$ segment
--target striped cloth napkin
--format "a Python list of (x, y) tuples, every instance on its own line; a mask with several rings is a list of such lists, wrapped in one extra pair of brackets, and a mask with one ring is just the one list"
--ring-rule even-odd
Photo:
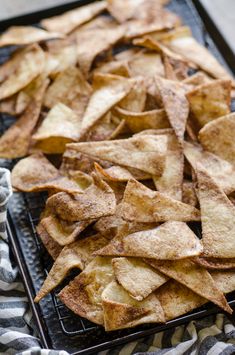
[[(0, 355), (6, 354), (23, 355), (68, 355), (67, 351), (60, 351), (41, 349), (39, 340), (34, 326), (28, 301), (15, 264), (9, 251), (9, 247), (7, 242), (6, 227), (5, 223), (7, 203), (12, 193), (10, 181), (10, 172), (6, 169), (0, 168)], [(235, 354), (235, 327), (227, 317), (221, 313), (217, 315), (205, 318), (201, 320), (191, 322), (187, 325), (170, 329), (131, 343), (100, 352), (99, 355), (129, 355), (133, 354), (138, 355), (182, 355), (229, 355)]]

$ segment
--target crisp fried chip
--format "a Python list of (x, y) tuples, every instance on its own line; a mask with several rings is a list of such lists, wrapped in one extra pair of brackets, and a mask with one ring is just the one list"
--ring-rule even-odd
[(219, 271), (211, 271), (211, 275), (215, 282), (217, 287), (224, 293), (229, 293), (235, 290), (235, 274), (234, 270), (229, 270), (223, 271), (217, 270)]
[(64, 37), (62, 35), (58, 33), (48, 32), (39, 28), (34, 27), (30, 26), (12, 26), (5, 32), (0, 36), (0, 47), (12, 45), (25, 45), (33, 43), (47, 40), (55, 38), (60, 38)]
[(69, 149), (85, 154), (92, 156), (90, 157), (109, 161), (116, 164), (138, 169), (153, 175), (160, 176), (164, 167), (167, 137), (163, 135), (155, 136), (150, 135), (146, 136), (142, 136), (110, 141), (78, 143), (72, 143), (68, 145)]
[(182, 202), (183, 202), (192, 206), (196, 207), (198, 202), (197, 195), (196, 196), (195, 186), (194, 182), (184, 180), (186, 181), (183, 182), (182, 193)]
[(59, 216), (63, 219), (69, 221), (80, 221), (94, 219), (107, 215), (111, 215), (115, 213), (116, 201), (115, 196), (113, 190), (105, 182), (100, 179), (97, 175), (93, 174), (94, 183), (86, 189), (83, 194), (70, 195), (66, 193), (59, 193), (52, 196), (47, 200), (47, 206), (53, 210)]
[(112, 259), (112, 265), (114, 270), (114, 274), (117, 280), (129, 294), (133, 298), (139, 301), (141, 301), (163, 284), (169, 279), (169, 278), (158, 272), (138, 258), (129, 258), (121, 257)]
[(152, 78), (156, 76), (164, 76), (164, 67), (162, 62), (161, 57), (158, 53), (146, 51), (141, 51), (135, 55), (130, 59), (128, 64), (131, 77), (138, 77), (140, 76), (146, 79), (147, 78)]
[(148, 129), (157, 129), (168, 128), (170, 127), (168, 119), (166, 113), (164, 109), (158, 109), (150, 111), (140, 112), (133, 112), (117, 107), (115, 108), (115, 113), (119, 118), (124, 119), (126, 123), (129, 128), (133, 133), (137, 133)]
[(20, 118), (4, 133), (0, 139), (0, 157), (9, 159), (21, 157), (25, 156), (29, 150), (31, 135), (37, 123), (40, 113), (43, 98), (47, 85), (48, 87), (49, 80), (39, 77), (40, 85), (37, 92), (32, 100), (30, 104)]
[(98, 74), (94, 77), (93, 86), (94, 92), (91, 97), (83, 117), (81, 129), (81, 136), (87, 133), (90, 128), (105, 114), (117, 103), (127, 95), (131, 88), (132, 82), (122, 77), (117, 76), (109, 74), (104, 75), (102, 74)]
[(0, 104), (0, 111), (1, 113), (5, 113), (13, 116), (17, 115), (16, 110), (16, 104), (17, 94), (14, 95), (1, 101)]
[(57, 258), (62, 250), (62, 247), (53, 239), (50, 236), (40, 222), (39, 225), (36, 227), (37, 233), (43, 244), (48, 252), (54, 260)]
[(12, 171), (12, 186), (19, 190), (28, 192), (45, 190), (49, 189), (53, 189), (63, 191), (80, 193), (84, 190), (77, 183), (61, 175), (57, 169), (40, 153), (38, 153), (21, 160), (15, 165)]
[(183, 80), (184, 83), (195, 88), (202, 85), (207, 84), (213, 81), (213, 79), (208, 76), (205, 72), (201, 71), (197, 71), (196, 73)]
[(134, 327), (140, 324), (151, 323), (161, 323), (165, 322), (165, 318), (163, 310), (159, 301), (155, 294), (150, 295), (142, 301), (137, 301), (130, 297), (123, 287), (119, 285), (116, 281), (112, 281), (104, 290), (101, 297), (102, 299), (102, 305), (104, 313), (104, 322), (105, 330), (108, 331), (132, 327)]
[(199, 162), (203, 166), (221, 188), (227, 195), (235, 190), (235, 170), (232, 164), (227, 161), (222, 159), (215, 155), (209, 152), (205, 151), (198, 145), (194, 145), (185, 141), (184, 148), (184, 153), (187, 159), (195, 170)]
[[(57, 76), (55, 80), (50, 86), (47, 91), (45, 98), (44, 103), (46, 107), (51, 108), (58, 103), (62, 103), (72, 108), (72, 103), (75, 99), (79, 101), (80, 106), (84, 106), (83, 100), (85, 99), (85, 106), (86, 106), (89, 97), (91, 93), (91, 88), (89, 84), (85, 80), (81, 72), (78, 68), (74, 67), (70, 67), (62, 72)], [(82, 114), (85, 108), (85, 107), (82, 107)]]
[(120, 182), (124, 182), (130, 180), (130, 179), (143, 180), (151, 179), (151, 175), (149, 175), (143, 172), (136, 169), (131, 169), (131, 171), (126, 168), (119, 166), (113, 166), (109, 168), (105, 169), (103, 169), (98, 163), (94, 163), (97, 173), (101, 174), (104, 179), (109, 181)]
[(106, 286), (112, 281), (114, 277), (111, 262), (111, 258), (105, 258), (97, 257), (90, 262), (83, 272), (79, 275), (72, 281), (60, 292), (59, 296), (62, 302), (76, 314), (86, 318), (91, 321), (98, 324), (104, 324), (103, 312), (101, 295)]
[(162, 98), (167, 115), (171, 125), (174, 130), (177, 137), (180, 143), (184, 142), (183, 141), (186, 124), (189, 112), (189, 105), (187, 100), (185, 96), (185, 92), (182, 86), (178, 83), (174, 81), (159, 78), (156, 82)]
[(119, 212), (122, 217), (127, 220), (141, 222), (145, 223), (162, 222), (171, 220), (186, 221), (200, 220), (200, 212), (194, 207), (173, 199), (162, 193), (155, 191), (153, 191), (135, 180), (130, 180), (127, 185), (124, 195), (123, 200), (119, 207)]
[(53, 68), (50, 71), (50, 76), (52, 76), (53, 77), (69, 68), (76, 66), (77, 60), (77, 46), (74, 44), (69, 44), (64, 47), (54, 48), (56, 49), (51, 49), (49, 53), (47, 53), (49, 57), (47, 58), (50, 60), (54, 62)]
[(230, 111), (231, 82), (228, 80), (216, 80), (209, 83), (197, 87), (192, 91), (188, 92), (186, 96), (188, 100), (190, 105), (190, 109), (196, 124), (199, 129), (209, 122), (221, 116), (228, 114)]
[(200, 265), (210, 270), (222, 270), (231, 269), (235, 268), (235, 258), (226, 259), (218, 258), (209, 258), (197, 257), (196, 259), (195, 257), (195, 262)]
[(13, 74), (7, 77), (5, 81), (1, 83), (0, 88), (0, 100), (11, 96), (19, 91), (26, 86), (35, 78), (42, 73), (44, 68), (45, 58), (43, 50), (37, 45), (32, 45), (34, 46), (29, 47), (27, 51), (25, 51), (20, 59), (21, 59), (17, 64), (16, 69), (15, 67), (14, 76)]
[(91, 4), (74, 9), (64, 13), (61, 15), (52, 17), (41, 21), (41, 25), (49, 31), (55, 31), (64, 34), (68, 34), (77, 27), (90, 20), (101, 12), (105, 10), (107, 5), (106, 6), (106, 1), (100, 1)]
[(59, 153), (63, 153), (65, 149), (66, 144), (72, 142), (78, 140), (80, 127), (81, 127), (81, 119), (77, 116), (75, 112), (65, 105), (61, 103), (58, 103), (50, 110), (48, 114), (32, 137), (35, 143), (35, 147), (46, 153), (52, 154)]
[(147, 94), (145, 85), (144, 80), (144, 78), (138, 77), (133, 80), (133, 85), (129, 93), (117, 104), (119, 108), (134, 112), (141, 112), (144, 110), (146, 99), (146, 94)]
[(145, 259), (147, 263), (148, 263), (159, 271), (181, 283), (199, 295), (209, 300), (217, 305), (229, 313), (232, 313), (232, 310), (228, 304), (224, 295), (219, 289), (211, 276), (208, 271), (195, 263), (189, 259), (174, 261), (160, 261)]
[(122, 61), (114, 61), (108, 62), (103, 64), (103, 63), (96, 68), (93, 73), (95, 75), (99, 73), (108, 74), (112, 74), (121, 76), (129, 78), (130, 76), (129, 68), (128, 66), (128, 62), (124, 60)]
[(91, 253), (103, 246), (107, 243), (107, 239), (98, 234), (93, 236), (82, 239), (64, 247), (59, 255), (55, 261), (48, 275), (36, 297), (34, 302), (38, 302), (44, 297), (53, 289), (62, 282), (71, 269), (76, 268), (83, 270), (90, 262), (93, 258)]
[(95, 255), (126, 256), (130, 256), (168, 260), (174, 260), (188, 257), (200, 254), (203, 250), (199, 240), (186, 224), (182, 222), (175, 222), (171, 221), (163, 224), (156, 228), (125, 235), (126, 231), (122, 232), (113, 239), (112, 239), (110, 243), (102, 249), (97, 251)]
[(72, 222), (64, 221), (53, 215), (51, 215), (42, 219), (41, 220), (41, 224), (50, 236), (52, 238), (60, 245), (63, 246), (69, 244), (73, 242), (78, 238), (81, 233), (88, 225), (92, 223), (92, 219), (91, 221)]
[(235, 207), (222, 190), (216, 183), (216, 182), (199, 164), (196, 173), (199, 185), (198, 196), (201, 210), (202, 228), (203, 255), (207, 257), (222, 258), (235, 258)]
[(13, 74), (16, 70), (19, 64), (19, 63), (28, 51), (29, 49), (27, 46), (26, 48), (20, 49), (13, 52), (9, 58), (9, 59), (4, 62), (0, 67), (0, 81), (1, 83)]
[(235, 112), (230, 114), (219, 118), (209, 123), (202, 128), (199, 133), (199, 139), (204, 149), (209, 151), (228, 161), (234, 165), (235, 163), (235, 145), (233, 133), (235, 128)]

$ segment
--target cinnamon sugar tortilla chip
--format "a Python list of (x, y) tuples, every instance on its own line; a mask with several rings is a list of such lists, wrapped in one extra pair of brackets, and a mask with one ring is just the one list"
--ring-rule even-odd
[(34, 129), (37, 123), (40, 114), (42, 102), (47, 87), (49, 82), (46, 78), (39, 77), (40, 85), (35, 95), (25, 111), (15, 123), (1, 136), (0, 141), (0, 157), (9, 159), (23, 157), (28, 153), (30, 145), (31, 136)]
[(197, 87), (192, 91), (188, 92), (186, 96), (189, 102), (191, 114), (192, 114), (196, 124), (199, 129), (209, 122), (219, 117), (227, 114), (230, 112), (231, 90), (231, 81), (227, 80), (216, 80), (209, 83)]
[(187, 159), (195, 170), (199, 162), (207, 171), (213, 178), (221, 189), (225, 191), (227, 195), (235, 190), (235, 170), (232, 164), (209, 152), (205, 151), (198, 145), (194, 145), (188, 142), (185, 142), (184, 147), (184, 153)]
[(119, 107), (115, 107), (115, 113), (119, 118), (124, 119), (126, 123), (129, 128), (133, 133), (137, 133), (148, 129), (156, 129), (169, 128), (170, 126), (166, 113), (164, 109), (158, 109), (150, 111), (140, 112), (132, 112)]
[(119, 108), (134, 112), (141, 112), (144, 110), (146, 98), (146, 94), (147, 94), (145, 85), (144, 78), (138, 77), (133, 80), (133, 85), (130, 91), (118, 104)]
[(44, 152), (44, 153), (53, 154), (63, 153), (65, 149), (67, 143), (77, 140), (79, 136), (79, 132), (81, 125), (81, 120), (72, 109), (61, 103), (58, 103), (50, 110), (45, 118), (37, 130), (32, 137), (34, 144), (34, 146)]
[(129, 80), (122, 77), (109, 74), (98, 74), (94, 77), (93, 84), (93, 89), (94, 91), (89, 101), (85, 112), (83, 117), (81, 129), (81, 137), (88, 132), (89, 129), (105, 114), (116, 104), (127, 95), (130, 90), (132, 86), (132, 82)]
[(122, 61), (113, 61), (102, 64), (97, 67), (93, 72), (94, 76), (95, 75), (98, 73), (108, 74), (112, 74), (122, 76), (128, 78), (130, 77), (129, 67), (128, 66), (128, 62), (124, 60)]
[(61, 72), (62, 72), (69, 68), (76, 66), (77, 60), (77, 46), (74, 44), (69, 44), (64, 47), (54, 48), (56, 49), (51, 49), (49, 53), (47, 53), (49, 56), (49, 60), (52, 60), (54, 63), (53, 68), (49, 71), (50, 73), (50, 77), (54, 77), (53, 78)]
[(125, 256), (130, 256), (168, 260), (174, 260), (199, 255), (203, 250), (199, 240), (186, 224), (182, 222), (175, 222), (171, 221), (163, 224), (158, 227), (149, 230), (141, 231), (130, 234), (120, 232), (107, 246), (100, 250), (96, 251), (96, 255)]
[(65, 221), (60, 219), (54, 215), (51, 215), (42, 219), (41, 220), (41, 224), (45, 229), (52, 239), (53, 238), (59, 245), (63, 246), (69, 244), (73, 242), (78, 238), (81, 233), (92, 221), (71, 222)]
[(58, 170), (45, 158), (42, 154), (38, 153), (25, 158), (20, 160), (14, 167), (12, 171), (12, 185), (17, 189), (21, 191), (31, 192), (34, 191), (48, 190), (52, 189), (61, 191), (65, 191), (75, 193), (82, 193), (83, 191), (82, 187), (77, 183), (60, 174)]
[(10, 56), (4, 63), (0, 65), (0, 81), (1, 83), (4, 81), (13, 74), (16, 70), (19, 64), (19, 63), (27, 52), (28, 52), (29, 48), (27, 46), (26, 48), (15, 50)]
[(159, 301), (155, 294), (150, 295), (142, 301), (137, 301), (130, 297), (123, 287), (119, 285), (116, 281), (112, 281), (104, 290), (102, 294), (102, 304), (104, 315), (104, 322), (105, 330), (108, 331), (126, 328), (134, 327), (141, 324), (150, 323), (161, 323), (165, 322), (165, 318), (163, 310)]
[(19, 61), (13, 73), (4, 80), (0, 85), (0, 100), (1, 100), (13, 95), (29, 84), (30, 82), (40, 74), (44, 71), (45, 58), (43, 50), (37, 45), (32, 45), (28, 50), (24, 52)]
[(200, 211), (194, 207), (173, 199), (162, 193), (155, 191), (151, 190), (135, 180), (130, 180), (127, 185), (124, 195), (123, 199), (119, 207), (119, 214), (125, 219), (131, 221), (136, 221), (145, 223), (162, 222), (171, 220), (184, 221), (191, 221), (200, 220)]
[(112, 166), (109, 168), (103, 169), (98, 163), (94, 163), (95, 168), (97, 172), (97, 173), (101, 174), (104, 179), (109, 181), (120, 182), (124, 182), (130, 180), (128, 179), (144, 180), (151, 179), (151, 175), (146, 174), (141, 171), (136, 170), (138, 169), (133, 169), (129, 170), (126, 168), (119, 166)]
[(66, 193), (59, 193), (52, 196), (47, 200), (47, 206), (53, 211), (61, 218), (71, 222), (76, 221), (80, 221), (93, 219), (98, 218), (102, 216), (108, 215), (112, 215), (115, 211), (116, 205), (116, 201), (114, 193), (112, 189), (104, 181), (100, 179), (97, 175), (93, 174), (94, 183), (86, 189), (83, 194), (70, 195)]
[(194, 182), (184, 180), (186, 181), (183, 182), (182, 191), (182, 202), (183, 202), (187, 204), (191, 205), (195, 207), (197, 206), (198, 201), (196, 193), (195, 186)]
[(151, 78), (156, 76), (160, 76), (163, 77), (164, 75), (164, 67), (162, 62), (161, 57), (158, 53), (146, 51), (144, 50), (145, 51), (141, 51), (135, 55), (129, 60), (128, 64), (131, 77), (138, 77), (140, 76), (146, 79), (147, 78)]
[(208, 269), (209, 270), (221, 270), (234, 269), (235, 267), (235, 258), (226, 259), (218, 258), (208, 258), (198, 257), (193, 260), (196, 262), (196, 263)]
[(31, 26), (12, 26), (0, 36), (0, 47), (12, 45), (25, 45), (37, 42), (49, 40), (55, 38), (60, 38), (64, 37), (62, 35), (58, 33), (48, 32), (42, 29)]
[(207, 270), (196, 264), (192, 260), (188, 259), (175, 261), (161, 261), (145, 259), (150, 265), (169, 277), (172, 278), (186, 286), (199, 295), (214, 303), (223, 309), (227, 312), (231, 314), (232, 310), (228, 304), (225, 297), (223, 293), (217, 286), (215, 282)]
[(1, 101), (0, 104), (0, 111), (1, 113), (5, 113), (14, 116), (16, 116), (16, 104), (17, 94), (14, 95)]
[(183, 80), (184, 83), (193, 87), (194, 88), (195, 88), (202, 85), (207, 84), (213, 81), (215, 79), (210, 78), (205, 72), (201, 71), (197, 71), (196, 73)]
[(50, 236), (40, 222), (39, 224), (36, 228), (37, 233), (40, 239), (48, 252), (54, 260), (57, 258), (60, 253), (62, 249), (62, 247), (53, 239)]
[(217, 287), (224, 293), (229, 293), (235, 290), (235, 274), (234, 270), (225, 270), (221, 271), (219, 270), (215, 271), (211, 271), (211, 275), (215, 282)]
[(198, 164), (196, 172), (199, 187), (198, 192), (198, 196), (201, 210), (202, 228), (202, 241), (204, 249), (202, 254), (207, 257), (222, 258), (235, 258), (235, 207), (222, 190), (216, 183), (216, 181)]
[(68, 34), (77, 27), (90, 20), (101, 12), (105, 10), (107, 5), (106, 6), (106, 1), (100, 1), (94, 3), (71, 10), (66, 12), (61, 15), (55, 16), (41, 21), (41, 25), (46, 29), (51, 32), (55, 31), (64, 34)]
[(231, 113), (231, 114), (221, 117), (207, 124), (200, 130), (199, 135), (199, 140), (202, 145), (204, 149), (228, 161), (234, 165), (235, 163), (235, 145), (234, 138), (233, 134), (235, 126), (235, 113)]
[(101, 295), (106, 286), (112, 281), (114, 277), (111, 262), (111, 258), (105, 258), (97, 257), (89, 263), (83, 272), (79, 275), (72, 281), (60, 292), (59, 296), (61, 301), (76, 314), (86, 318), (91, 321), (95, 323), (103, 325), (104, 321), (103, 311)]
[(164, 167), (167, 137), (164, 135), (155, 136), (150, 135), (146, 136), (142, 136), (110, 141), (78, 143), (72, 143), (67, 146), (70, 149), (83, 154), (90, 155), (91, 157), (109, 161), (116, 164), (138, 169), (157, 176), (161, 175)]
[(114, 270), (114, 274), (117, 280), (128, 293), (130, 296), (138, 301), (141, 301), (163, 284), (168, 280), (168, 277), (158, 272), (138, 258), (131, 258), (122, 257), (118, 258), (112, 258), (112, 265)]
[(36, 297), (34, 302), (38, 302), (45, 296), (58, 285), (59, 285), (66, 276), (71, 269), (76, 268), (83, 270), (88, 263), (93, 259), (92, 252), (106, 244), (107, 240), (103, 237), (99, 235), (93, 235), (95, 236), (88, 237), (74, 242), (69, 245), (64, 247), (59, 255), (55, 261), (48, 275)]

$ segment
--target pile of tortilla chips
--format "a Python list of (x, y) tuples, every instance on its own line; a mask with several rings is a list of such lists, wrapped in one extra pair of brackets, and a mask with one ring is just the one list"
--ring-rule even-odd
[[(48, 192), (48, 198), (37, 229), (38, 235), (55, 262), (34, 301), (38, 302), (65, 279), (71, 269), (77, 268), (82, 272), (60, 291), (59, 298), (75, 313), (105, 327), (107, 331), (131, 327), (145, 323), (162, 323), (188, 312), (210, 301), (229, 313), (233, 313), (224, 295), (235, 290), (235, 208), (234, 204), (235, 180), (235, 114), (231, 113), (231, 100), (235, 83), (231, 76), (206, 48), (195, 41), (188, 27), (183, 26), (179, 17), (165, 8), (168, 0), (102, 0), (41, 21), (42, 28), (12, 27), (0, 37), (0, 46), (15, 45), (16, 49), (8, 60), (0, 66), (0, 112), (17, 116), (15, 123), (0, 137), (0, 158), (22, 158), (12, 170), (12, 183), (15, 191), (31, 192), (44, 190)], [(194, 233), (202, 227), (202, 239)]]

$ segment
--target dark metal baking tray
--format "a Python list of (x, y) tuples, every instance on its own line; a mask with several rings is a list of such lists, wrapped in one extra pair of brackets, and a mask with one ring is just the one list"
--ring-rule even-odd
[[(191, 320), (217, 313), (219, 309), (211, 304), (207, 304), (199, 309), (162, 325), (147, 325), (125, 330), (106, 333), (103, 328), (96, 325), (75, 315), (62, 304), (58, 300), (56, 295), (59, 288), (43, 299), (39, 305), (33, 303), (33, 299), (43, 282), (48, 271), (52, 265), (52, 261), (37, 236), (35, 228), (45, 201), (45, 194), (39, 193), (15, 193), (9, 202), (9, 212), (7, 229), (9, 237), (23, 280), (29, 299), (42, 344), (43, 348), (63, 349), (74, 354), (90, 354), (122, 344), (164, 330), (186, 323)], [(205, 28), (191, 0), (172, 0), (169, 7), (183, 18), (184, 23), (192, 29), (193, 34), (199, 42), (205, 45), (225, 67), (226, 52), (223, 58)], [(75, 1), (59, 7), (34, 14), (29, 14), (15, 21), (11, 19), (11, 24), (33, 24), (42, 17), (50, 16), (57, 14), (81, 4), (89, 3), (91, 1)], [(0, 135), (14, 120), (11, 116), (5, 115), (0, 115)], [(1, 49), (0, 54), (0, 62), (4, 61), (9, 55), (9, 49)], [(13, 161), (0, 160), (0, 165), (11, 169), (15, 162)], [(235, 306), (235, 293), (229, 296), (229, 306)], [(70, 277), (74, 277), (78, 273), (74, 271)], [(2, 28), (7, 25), (3, 23)]]

